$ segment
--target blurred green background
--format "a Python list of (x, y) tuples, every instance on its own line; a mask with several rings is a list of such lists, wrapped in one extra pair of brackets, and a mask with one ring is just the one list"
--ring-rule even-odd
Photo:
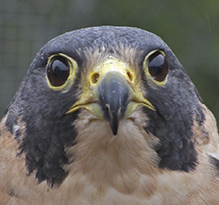
[(199, 91), (205, 103), (213, 112), (219, 121), (219, 25), (219, 1), (213, 0), (186, 0), (182, 1), (168, 0), (28, 0), (1, 0), (0, 3), (0, 115), (2, 116), (6, 106), (10, 102), (35, 55), (42, 46), (49, 40), (54, 37), (67, 31), (73, 30), (78, 28), (101, 25), (122, 25), (138, 27), (148, 30), (160, 36), (169, 45), (183, 65)]

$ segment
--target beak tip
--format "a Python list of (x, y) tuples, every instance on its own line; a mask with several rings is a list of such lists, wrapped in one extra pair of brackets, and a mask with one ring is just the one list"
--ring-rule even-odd
[(110, 125), (112, 132), (114, 136), (117, 135), (118, 131), (118, 124), (116, 125), (114, 124), (113, 126), (110, 122)]

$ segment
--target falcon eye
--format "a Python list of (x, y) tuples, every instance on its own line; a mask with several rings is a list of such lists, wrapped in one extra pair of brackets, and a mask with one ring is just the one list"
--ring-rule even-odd
[(65, 57), (61, 56), (55, 56), (54, 59), (53, 57), (47, 67), (47, 76), (52, 86), (56, 86), (55, 87), (63, 85), (67, 80), (69, 76), (70, 72), (70, 67), (68, 61)]
[(78, 71), (78, 65), (76, 61), (72, 58), (63, 53), (56, 53), (58, 54), (54, 54), (49, 57), (46, 68), (46, 72), (47, 74), (46, 79), (49, 87), (54, 90), (57, 91), (67, 92), (70, 88), (74, 82), (76, 75)]
[(162, 82), (165, 80), (168, 73), (168, 66), (164, 56), (163, 52), (159, 51), (154, 51), (147, 59), (147, 63), (148, 71), (150, 75), (155, 81)]

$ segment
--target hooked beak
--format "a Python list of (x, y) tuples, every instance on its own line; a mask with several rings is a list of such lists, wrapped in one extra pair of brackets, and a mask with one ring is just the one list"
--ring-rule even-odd
[[(130, 70), (127, 72), (127, 68), (124, 63), (116, 59), (112, 58), (104, 62), (99, 72), (100, 73), (94, 72), (98, 77), (94, 83), (93, 73), (89, 79), (90, 82), (93, 85), (91, 90), (85, 89), (80, 98), (67, 112), (67, 114), (75, 111), (82, 108), (89, 110), (92, 113), (98, 118), (109, 122), (112, 130), (113, 135), (117, 135), (120, 120), (127, 118), (140, 104), (152, 110), (155, 110), (154, 106), (146, 99), (142, 96), (144, 95), (136, 89), (134, 84), (130, 78)], [(127, 74), (129, 72), (129, 75)]]
[(98, 88), (98, 93), (100, 105), (103, 111), (103, 115), (105, 120), (109, 121), (113, 134), (116, 135), (118, 130), (119, 120), (123, 118), (125, 114), (126, 109), (130, 99), (129, 100), (130, 92), (130, 88), (124, 78), (117, 72), (110, 72), (105, 75)]

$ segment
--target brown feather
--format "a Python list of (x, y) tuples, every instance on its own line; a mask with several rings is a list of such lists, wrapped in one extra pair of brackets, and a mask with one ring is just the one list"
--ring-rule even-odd
[[(38, 183), (33, 174), (28, 175), (25, 165), (25, 161), (23, 156), (18, 156), (18, 143), (4, 125), (5, 118), (1, 121), (0, 156), (0, 188), (1, 204), (91, 204), (215, 204), (219, 203), (217, 193), (219, 193), (218, 178), (215, 168), (210, 164), (207, 156), (212, 149), (216, 154), (217, 150), (215, 143), (218, 139), (216, 126), (214, 118), (210, 111), (204, 105), (206, 120), (203, 127), (199, 128), (198, 124), (194, 122), (194, 132), (197, 143), (198, 159), (198, 165), (196, 170), (188, 173), (184, 172), (160, 169), (156, 166), (159, 161), (158, 157), (153, 148), (158, 142), (157, 138), (150, 134), (145, 135), (141, 122), (145, 121), (144, 116), (141, 110), (137, 112), (133, 113), (135, 121), (129, 119), (121, 122), (120, 128), (117, 136), (112, 138), (110, 127), (107, 123), (96, 120), (90, 121), (88, 110), (81, 112), (75, 126), (79, 132), (76, 145), (66, 150), (69, 156), (72, 156), (72, 163), (65, 168), (70, 171), (68, 176), (58, 189), (53, 189), (49, 188), (46, 182)], [(204, 129), (207, 135), (202, 136), (203, 130), (200, 133), (200, 129)]]

